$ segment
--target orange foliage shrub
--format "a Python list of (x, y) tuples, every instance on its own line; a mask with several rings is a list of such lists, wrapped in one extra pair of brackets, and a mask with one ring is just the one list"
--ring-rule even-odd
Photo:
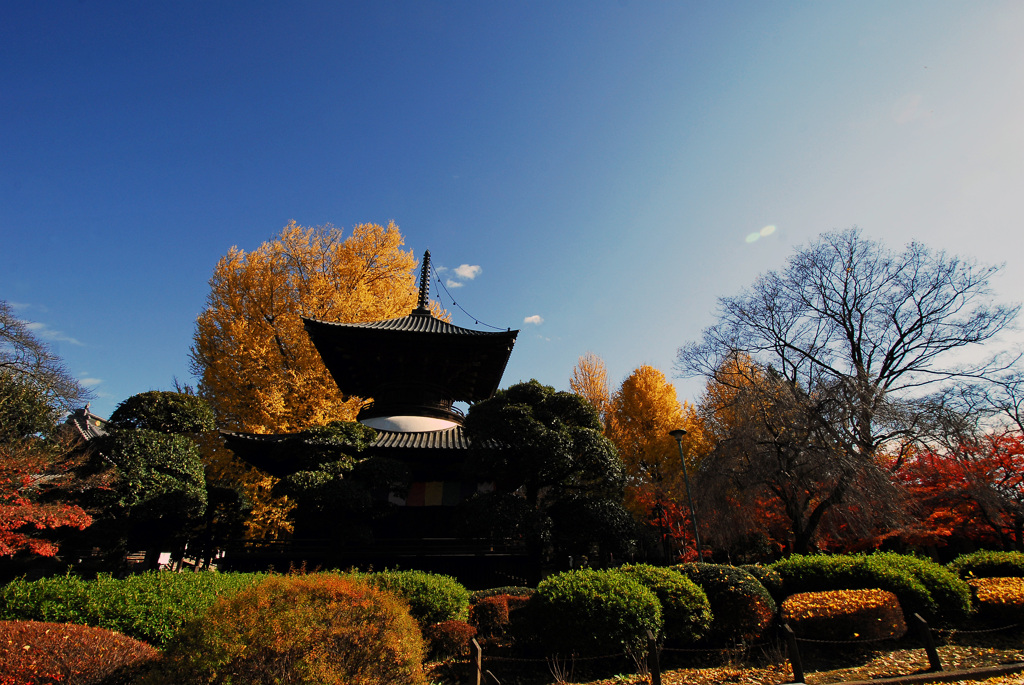
[(0, 685), (49, 685), (59, 683), (74, 683), (78, 685), (112, 685), (131, 682), (133, 675), (147, 664), (159, 658), (159, 652), (148, 644), (106, 629), (70, 624), (62, 624), (31, 621), (1, 621), (0, 626)]
[(170, 645), (160, 674), (145, 683), (243, 683), (250, 685), (420, 685), (426, 681), (422, 669), (424, 649), (421, 634), (404, 601), (355, 577), (327, 573), (295, 576), (271, 576), (262, 583), (214, 604), (205, 615), (186, 624)]
[(509, 622), (509, 595), (497, 595), (484, 598), (470, 607), (469, 622), (476, 627), (483, 637), (494, 637), (502, 635)]
[(424, 635), (430, 647), (430, 657), (437, 660), (441, 660), (468, 656), (470, 652), (470, 641), (477, 634), (477, 629), (464, 621), (456, 620), (450, 620), (433, 624), (424, 630)]
[(972, 588), (978, 604), (978, 613), (981, 618), (993, 621), (1004, 622), (1018, 622), (1024, 620), (1024, 578), (1018, 577), (973, 578), (967, 581)]
[(875, 589), (862, 590), (846, 590), (800, 593), (791, 596), (782, 603), (781, 612), (782, 619), (789, 624), (798, 635), (823, 639), (837, 640), (898, 638), (904, 635), (907, 629), (898, 599), (892, 592)]

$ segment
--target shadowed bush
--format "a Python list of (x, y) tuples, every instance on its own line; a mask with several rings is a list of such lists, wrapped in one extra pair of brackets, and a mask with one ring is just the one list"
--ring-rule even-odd
[(843, 590), (795, 594), (786, 599), (781, 606), (781, 618), (791, 626), (796, 634), (802, 637), (829, 640), (879, 639), (902, 637), (908, 631), (897, 597), (890, 591), (870, 590)]
[(470, 641), (476, 636), (477, 628), (465, 622), (452, 620), (433, 624), (422, 632), (429, 646), (429, 658), (435, 660), (455, 659), (467, 657), (470, 653)]
[(636, 580), (653, 592), (661, 604), (663, 623), (663, 634), (669, 640), (685, 643), (692, 643), (697, 641), (707, 633), (712, 621), (712, 614), (709, 602), (705, 592), (685, 575), (672, 569), (641, 564), (621, 566), (617, 571)]
[(44, 685), (73, 683), (77, 685), (126, 685), (133, 682), (139, 671), (159, 659), (159, 652), (150, 645), (108, 630), (78, 625), (28, 621), (0, 621), (0, 683), (14, 685)]
[(332, 574), (313, 574), (298, 576), (275, 576), (230, 598), (218, 601), (202, 616), (188, 622), (170, 644), (160, 670), (144, 681), (144, 685), (199, 684), (294, 685), (391, 685), (422, 684), (425, 680), (422, 670), (424, 647), (420, 632), (403, 601), (372, 586), (357, 577)]
[(1000, 625), (1013, 624), (1024, 622), (1024, 578), (1016, 577), (988, 577), (972, 579), (968, 581), (974, 591), (977, 603), (977, 614), (982, 620)]
[(713, 642), (726, 642), (755, 639), (769, 626), (776, 613), (776, 605), (770, 594), (752, 574), (737, 567), (704, 563), (687, 563), (673, 567), (698, 585), (705, 593), (709, 602), (713, 618), (707, 639)]

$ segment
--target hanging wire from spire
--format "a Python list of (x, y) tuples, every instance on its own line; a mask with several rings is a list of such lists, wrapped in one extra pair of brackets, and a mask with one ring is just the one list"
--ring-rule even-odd
[(436, 270), (430, 265), (431, 272), (439, 285), (451, 301), (453, 306), (456, 307), (468, 317), (473, 320), (475, 324), (483, 326), (499, 331), (505, 331), (512, 330), (509, 328), (503, 328), (484, 323), (472, 315), (460, 305), (455, 300), (443, 282)]

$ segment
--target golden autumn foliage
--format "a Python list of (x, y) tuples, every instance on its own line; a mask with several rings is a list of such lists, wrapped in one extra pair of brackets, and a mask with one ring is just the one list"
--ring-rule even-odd
[(211, 403), (221, 428), (255, 433), (294, 432), (336, 420), (353, 420), (363, 399), (342, 396), (303, 328), (301, 317), (348, 323), (389, 319), (407, 315), (416, 304), (415, 259), (411, 252), (401, 250), (404, 240), (396, 225), (359, 224), (347, 238), (340, 229), (329, 226), (306, 228), (292, 221), (274, 238), (250, 253), (234, 247), (219, 261), (212, 276), (205, 310), (198, 316), (191, 355), (192, 370), (199, 378), (199, 392)]
[(1024, 578), (1016, 577), (993, 577), (991, 578), (971, 578), (967, 580), (976, 598), (978, 606), (978, 613), (983, 617), (993, 620), (1007, 622), (1019, 622), (1024, 616)]
[(780, 615), (783, 621), (789, 623), (800, 636), (814, 636), (820, 639), (847, 640), (854, 639), (895, 639), (903, 636), (907, 630), (901, 607), (895, 594), (879, 589), (858, 589), (800, 593), (792, 595), (782, 602)]
[(644, 364), (625, 379), (609, 405), (606, 434), (616, 446), (627, 473), (627, 507), (636, 514), (646, 517), (648, 504), (652, 501), (685, 496), (678, 445), (669, 432), (680, 427), (688, 432), (682, 442), (684, 453), (689, 460), (690, 470), (694, 468), (694, 461), (708, 452), (707, 436), (693, 406), (688, 403), (680, 404), (675, 389), (662, 372)]
[(572, 391), (590, 402), (598, 412), (602, 422), (602, 426), (606, 424), (608, 410), (610, 403), (610, 394), (607, 376), (607, 368), (602, 358), (589, 352), (579, 358), (569, 382)]

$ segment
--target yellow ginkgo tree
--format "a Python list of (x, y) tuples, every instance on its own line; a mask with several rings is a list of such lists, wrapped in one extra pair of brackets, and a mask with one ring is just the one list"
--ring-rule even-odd
[(347, 238), (340, 229), (328, 226), (307, 229), (291, 221), (278, 235), (249, 253), (234, 246), (218, 263), (212, 277), (206, 307), (198, 317), (191, 354), (192, 370), (199, 379), (199, 392), (211, 403), (221, 428), (258, 433), (291, 433), (331, 421), (353, 419), (363, 399), (342, 396), (302, 326), (302, 317), (349, 323), (388, 319), (407, 315), (416, 304), (415, 259), (410, 251), (401, 250), (404, 240), (396, 225), (359, 224)]

